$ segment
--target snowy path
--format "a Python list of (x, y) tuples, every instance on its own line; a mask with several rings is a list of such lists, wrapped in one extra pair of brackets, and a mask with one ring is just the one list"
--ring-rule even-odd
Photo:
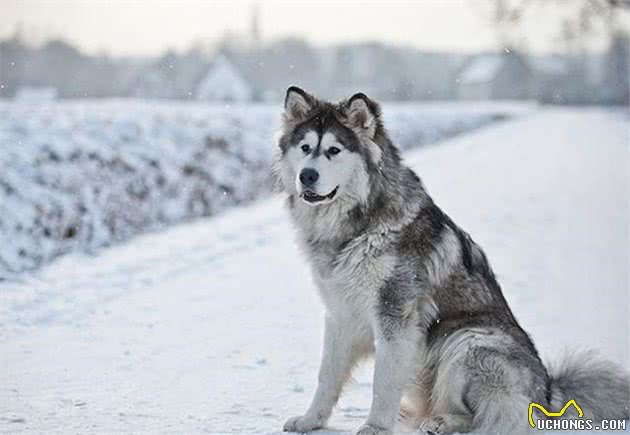
[[(0, 283), (0, 433), (58, 433), (103, 434), (126, 433), (277, 433), (287, 417), (301, 413), (309, 402), (316, 377), (322, 331), (322, 309), (277, 197), (224, 215), (138, 238), (129, 244), (108, 249), (96, 257), (69, 255), (21, 282)], [(612, 359), (630, 366), (629, 323), (629, 252), (630, 182), (627, 114), (595, 109), (546, 110), (450, 140), (442, 145), (408, 154), (407, 159), (420, 174), (435, 200), (485, 248), (517, 316), (533, 336), (545, 359), (556, 359), (564, 347), (598, 348)], [(351, 430), (366, 416), (371, 395), (370, 367), (359, 370), (329, 425), (331, 430)]]

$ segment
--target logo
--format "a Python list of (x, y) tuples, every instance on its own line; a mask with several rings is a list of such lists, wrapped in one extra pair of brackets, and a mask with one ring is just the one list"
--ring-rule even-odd
[(574, 399), (570, 399), (559, 412), (552, 412), (548, 411), (545, 407), (539, 404), (534, 402), (530, 403), (528, 413), (529, 423), (532, 428), (536, 427), (533, 417), (533, 412), (534, 408), (539, 409), (542, 413), (548, 417), (562, 417), (570, 406), (574, 406), (577, 411), (579, 418), (582, 418), (584, 414), (581, 408)]
[[(616, 420), (604, 419), (596, 423), (591, 419), (584, 419), (584, 412), (574, 399), (570, 399), (559, 412), (550, 412), (545, 407), (538, 403), (533, 402), (529, 404), (528, 415), (529, 425), (534, 429), (549, 431), (569, 430), (573, 431), (578, 430), (622, 430), (626, 430), (626, 420)], [(572, 405), (577, 412), (577, 418), (572, 418), (560, 419)], [(533, 413), (534, 409), (538, 409), (547, 417), (553, 417), (546, 419), (542, 418), (535, 421), (533, 417)]]

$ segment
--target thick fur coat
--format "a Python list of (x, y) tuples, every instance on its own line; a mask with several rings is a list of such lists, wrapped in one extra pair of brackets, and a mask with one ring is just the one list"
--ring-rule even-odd
[(287, 195), (287, 206), (326, 310), (324, 347), (315, 398), (304, 415), (287, 420), (285, 431), (307, 432), (325, 425), (357, 361), (371, 354), (375, 360), (372, 406), (366, 422), (355, 432), (362, 435), (392, 433), (404, 396), (423, 433), (441, 434), (476, 431), (499, 434), (527, 432), (527, 410), (531, 401), (555, 410), (571, 399), (576, 399), (589, 419), (599, 420), (605, 418), (628, 419), (629, 391), (628, 375), (610, 363), (600, 362), (590, 354), (574, 357), (550, 372), (543, 364), (532, 341), (511, 312), (483, 250), (436, 205), (426, 191), (419, 177), (403, 164), (398, 149), (390, 140), (383, 125), (380, 106), (362, 93), (337, 103), (322, 102), (298, 87), (287, 90), (283, 126), (278, 139), (274, 168), (276, 187)]

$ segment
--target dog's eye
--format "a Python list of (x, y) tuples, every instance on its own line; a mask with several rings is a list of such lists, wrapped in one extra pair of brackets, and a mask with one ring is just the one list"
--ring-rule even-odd
[(310, 146), (307, 144), (305, 144), (301, 146), (301, 150), (305, 153), (308, 153), (310, 150)]
[(341, 150), (338, 148), (333, 146), (328, 149), (328, 152), (330, 155), (334, 155), (338, 154)]

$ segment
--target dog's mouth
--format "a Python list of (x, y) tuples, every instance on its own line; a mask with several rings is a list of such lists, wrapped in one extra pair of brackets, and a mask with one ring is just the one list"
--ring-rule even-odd
[(300, 196), (304, 201), (309, 203), (314, 204), (324, 201), (333, 199), (337, 193), (339, 185), (330, 192), (330, 193), (326, 195), (319, 195), (309, 190), (306, 190), (301, 193)]

